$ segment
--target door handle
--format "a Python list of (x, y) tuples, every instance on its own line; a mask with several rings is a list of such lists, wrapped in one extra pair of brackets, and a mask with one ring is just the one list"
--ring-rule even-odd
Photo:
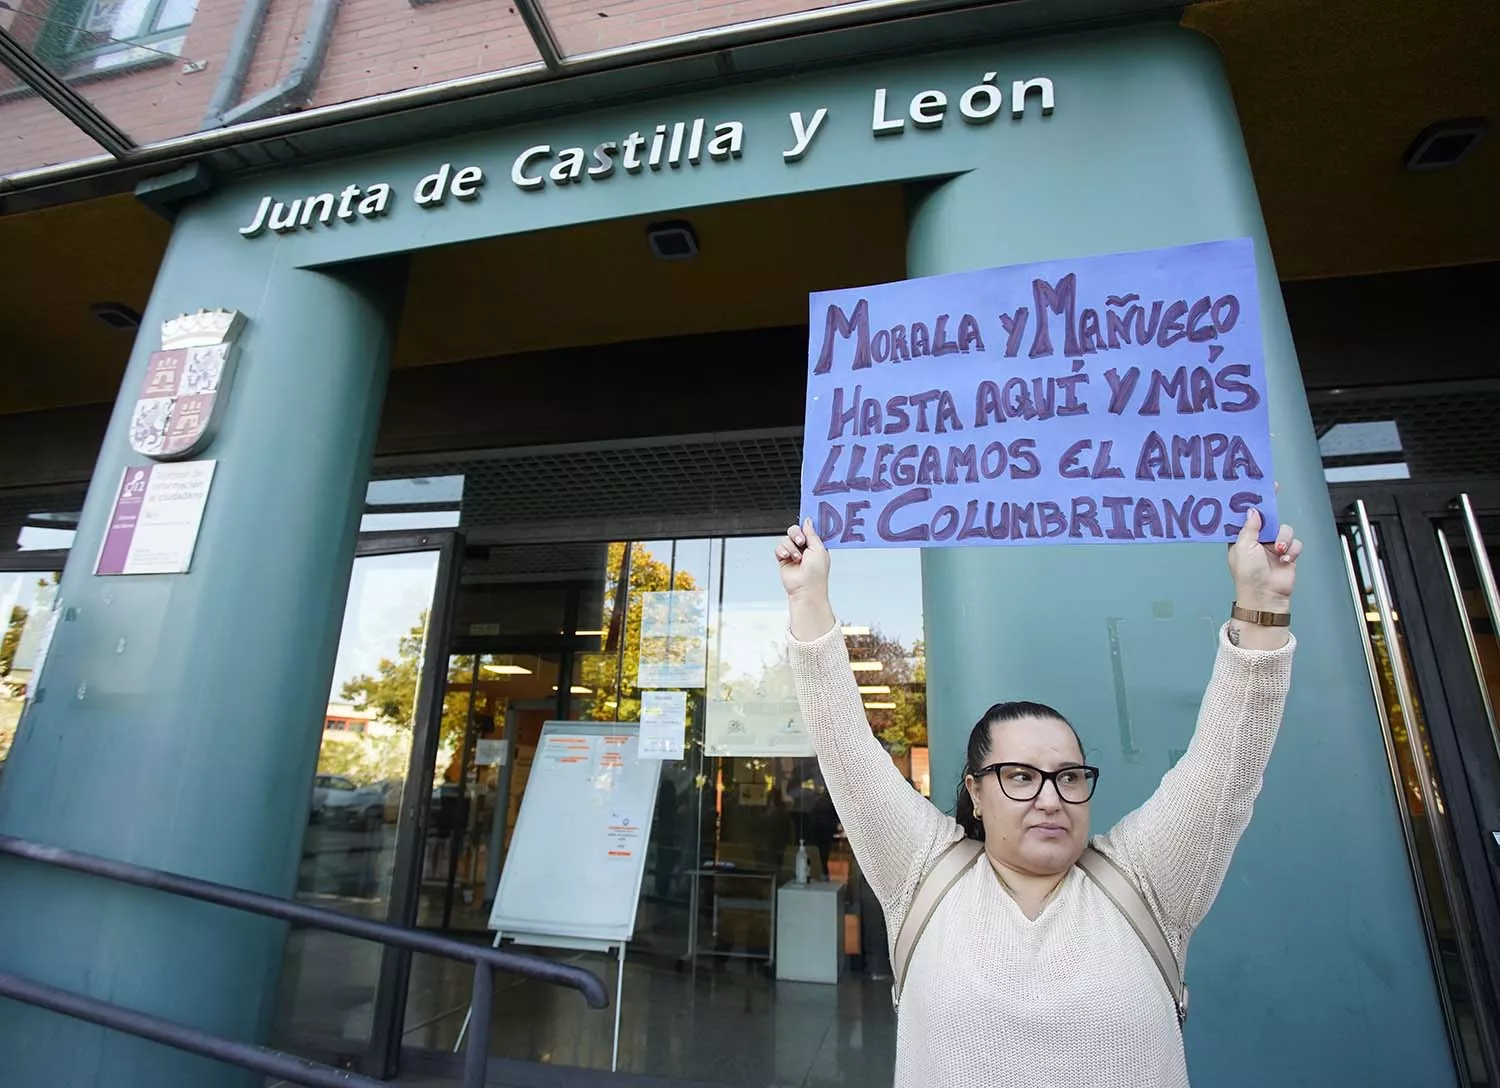
[(1479, 525), (1469, 494), (1461, 494), (1459, 500), (1469, 544), (1484, 594), (1490, 618), (1495, 630), (1500, 631), (1500, 596)]
[[(1484, 665), (1479, 658), (1479, 641), (1475, 637), (1475, 625), (1469, 617), (1469, 606), (1464, 600), (1464, 588), (1458, 577), (1458, 565), (1454, 560), (1454, 551), (1448, 542), (1448, 534), (1440, 524), (1437, 530), (1437, 547), (1443, 555), (1443, 566), (1448, 574), (1448, 585), (1454, 595), (1454, 608), (1458, 608), (1458, 622), (1464, 631), (1464, 642), (1469, 648), (1469, 662), (1475, 670), (1475, 683), (1479, 685), (1479, 697), (1485, 708), (1485, 719), (1490, 725), (1490, 739), (1496, 749), (1496, 756), (1500, 759), (1500, 729), (1496, 729), (1496, 711), (1490, 699), (1490, 684), (1486, 683)], [(1496, 590), (1496, 577), (1490, 566), (1490, 558), (1472, 501), (1466, 493), (1458, 498), (1458, 508), (1464, 520), (1464, 534), (1469, 540), (1469, 553), (1473, 558), (1490, 617), (1491, 630), (1500, 631), (1500, 594)]]
[[(1351, 544), (1347, 535), (1340, 534), (1345, 568), (1360, 633), (1360, 641), (1367, 667), (1372, 692), (1381, 726), (1394, 788), (1399, 796), (1404, 792), (1389, 714), (1372, 643), (1367, 629), (1368, 619), (1364, 593), (1360, 586)], [(1405, 834), (1414, 863), (1416, 858), (1416, 847), (1406, 805), (1398, 805)]]
[[(1355, 505), (1372, 588), (1375, 594), (1379, 624), (1386, 646), (1413, 767), (1416, 773), (1427, 819), (1435, 825), (1441, 811), (1421, 737), (1422, 730), (1416, 715), (1416, 700), (1411, 688), (1405, 657), (1395, 626), (1394, 609), (1378, 546), (1364, 500), (1358, 500)], [(1434, 826), (1434, 840), (1440, 839)]]

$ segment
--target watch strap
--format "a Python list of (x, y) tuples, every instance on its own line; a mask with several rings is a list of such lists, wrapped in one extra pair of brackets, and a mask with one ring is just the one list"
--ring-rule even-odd
[(1261, 611), (1244, 608), (1235, 603), (1231, 608), (1231, 615), (1233, 619), (1265, 627), (1285, 627), (1290, 626), (1291, 618), (1289, 612), (1281, 612)]

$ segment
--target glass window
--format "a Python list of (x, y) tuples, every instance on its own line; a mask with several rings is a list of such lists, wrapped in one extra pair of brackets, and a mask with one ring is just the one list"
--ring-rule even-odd
[(39, 56), (57, 70), (105, 70), (181, 54), (186, 37), (186, 30), (195, 15), (198, 0), (59, 0), (52, 7), (36, 47)]
[[(359, 556), (354, 563), (315, 773), (309, 784), (308, 811), (296, 892), (299, 901), (375, 920), (387, 920), (395, 872), (397, 821), (408, 774), (420, 695), (419, 686), (440, 556), (436, 550)], [(370, 1036), (383, 953), (379, 945), (321, 931), (293, 929), (283, 956), (276, 1030), (278, 1044), (318, 1054), (359, 1052)]]
[(0, 670), (0, 773), (9, 754), (31, 682), (45, 655), (46, 643), (61, 572), (0, 571)]
[[(796, 711), (786, 639), (786, 602), (772, 557), (773, 537), (612, 542), (603, 551), (603, 572), (578, 581), (578, 624), (550, 680), (572, 720), (637, 721), (643, 690), (685, 690), (688, 712), (681, 759), (664, 761), (626, 974), (619, 1068), (625, 1072), (721, 1083), (889, 1083), (895, 1032), (887, 989), (863, 983), (890, 977), (884, 923), (852, 856)], [(925, 786), (926, 725), (920, 565), (916, 551), (839, 553), (839, 609), (874, 729), (900, 769), (919, 788)], [(583, 1014), (572, 996), (526, 982), (498, 988), (490, 1043), (494, 1057), (600, 1069), (610, 1067), (612, 1017)], [(791, 992), (778, 986), (775, 909), (795, 892), (802, 853), (811, 879), (833, 895), (838, 907), (822, 935), (831, 962), (844, 964), (839, 980)], [(418, 956), (408, 995), (406, 1045), (451, 1049), (463, 1020), (469, 982), (467, 970)], [(522, 802), (536, 736), (517, 726), (509, 771), (507, 835)], [(488, 673), (496, 685), (527, 678), (482, 667), (450, 687), (450, 698), (468, 716)], [(448, 907), (451, 928), (483, 930), (483, 915), (461, 899)], [(539, 951), (575, 959), (605, 974), (613, 968), (597, 955)], [(480, 659), (496, 665), (552, 658), (514, 654)]]
[(70, 549), (74, 540), (84, 498), (82, 487), (66, 491), (44, 494), (0, 493), (0, 553), (15, 552), (65, 551)]
[(444, 475), (422, 475), (381, 479), (370, 482), (367, 487), (366, 510), (361, 522), (361, 532), (451, 528), (459, 526), (464, 493), (465, 477), (461, 474)]

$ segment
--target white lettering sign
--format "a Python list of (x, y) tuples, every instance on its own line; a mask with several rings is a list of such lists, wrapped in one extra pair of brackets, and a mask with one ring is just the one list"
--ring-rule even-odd
[[(626, 174), (640, 177), (732, 163), (744, 156), (747, 139), (745, 123), (735, 119), (716, 121), (700, 117), (668, 122), (596, 143), (592, 148), (538, 143), (522, 149), (510, 162), (510, 182), (519, 192), (535, 194)], [(940, 130), (956, 113), (966, 125), (987, 125), (1003, 112), (1006, 98), (996, 71), (956, 95), (941, 88), (923, 89), (905, 100), (893, 98), (887, 87), (873, 90), (869, 130), (873, 138), (898, 137), (908, 129)], [(263, 195), (248, 223), (237, 230), (248, 240), (269, 232), (283, 234), (384, 217), (391, 213), (392, 184), (380, 181), (285, 200)], [(445, 162), (419, 180), (410, 194), (413, 206), (430, 210), (447, 206), (450, 199), (460, 203), (478, 203), (487, 180), (485, 166)], [(811, 110), (789, 110), (790, 142), (779, 151), (784, 164), (800, 163), (809, 155), (831, 114), (827, 105)], [(1055, 89), (1052, 79), (1040, 76), (1009, 83), (1010, 117), (1018, 120), (1035, 111), (1047, 117), (1055, 108)]]

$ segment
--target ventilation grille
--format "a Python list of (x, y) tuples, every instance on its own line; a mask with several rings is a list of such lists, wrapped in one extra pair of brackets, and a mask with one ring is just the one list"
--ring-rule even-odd
[[(796, 517), (800, 494), (801, 435), (790, 430), (695, 437), (614, 446), (497, 451), (376, 465), (374, 479), (461, 474), (464, 478), (461, 526), (471, 537), (504, 536), (518, 526), (564, 526), (563, 538), (596, 540), (679, 535), (670, 531), (673, 520), (752, 524), (761, 532)], [(1311, 413), (1320, 434), (1337, 423), (1394, 420), (1404, 448), (1390, 459), (1406, 461), (1412, 480), (1496, 475), (1500, 460), (1500, 392), (1487, 389), (1445, 390), (1403, 390), (1388, 396), (1314, 394)], [(494, 572), (539, 577), (597, 568), (598, 549), (497, 545), (490, 550)], [(45, 493), (0, 493), (0, 553), (14, 551), (22, 526), (38, 514), (78, 511), (84, 491), (78, 486)], [(648, 536), (642, 526), (647, 519), (663, 526)], [(487, 564), (480, 562), (465, 569), (482, 572)]]
[(521, 581), (577, 580), (581, 578), (602, 579), (607, 563), (607, 545), (603, 543), (563, 543), (555, 544), (497, 545), (472, 549), (464, 560), (463, 573), (465, 580), (492, 578)]
[(504, 452), (378, 467), (376, 478), (463, 475), (462, 528), (471, 532), (530, 524), (625, 521), (647, 517), (658, 519), (776, 515), (780, 519), (795, 517), (799, 501), (802, 437), (794, 432), (736, 436), (715, 436), (609, 448), (577, 448), (552, 452), (536, 450), (507, 456)]

